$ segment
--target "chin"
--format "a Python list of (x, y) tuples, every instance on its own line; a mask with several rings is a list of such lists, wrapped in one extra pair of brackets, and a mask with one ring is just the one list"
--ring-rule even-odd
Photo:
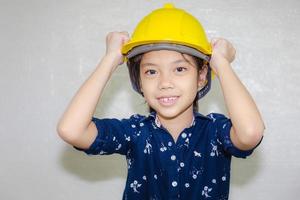
[(187, 111), (187, 109), (183, 110), (173, 109), (175, 108), (170, 108), (168, 109), (157, 109), (156, 111), (158, 115), (166, 119), (173, 119), (177, 117), (186, 111)]
[(189, 111), (193, 112), (193, 103), (189, 104), (183, 104), (179, 102), (176, 103), (172, 105), (166, 106), (161, 105), (156, 102), (151, 102), (153, 103), (148, 102), (148, 105), (155, 110), (158, 115), (166, 119), (173, 119), (177, 117), (186, 112), (190, 112)]

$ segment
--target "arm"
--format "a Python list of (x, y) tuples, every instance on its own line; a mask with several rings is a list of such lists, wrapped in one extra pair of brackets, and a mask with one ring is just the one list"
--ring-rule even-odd
[(256, 105), (250, 94), (234, 72), (230, 64), (234, 60), (235, 54), (235, 50), (231, 44), (227, 40), (221, 39), (217, 39), (212, 41), (213, 53), (211, 58), (210, 65), (218, 77), (220, 82), (229, 116), (230, 116), (232, 123), (232, 127), (230, 132), (230, 136), (232, 141), (236, 147), (242, 150), (248, 150), (256, 146), (261, 139), (263, 135), (264, 128), (264, 124), (262, 118)]
[(100, 98), (105, 86), (118, 65), (123, 64), (123, 56), (121, 53), (121, 48), (123, 44), (127, 41), (129, 37), (127, 33), (123, 32), (114, 32), (108, 34), (106, 40), (107, 47), (105, 55), (97, 66), (94, 72), (90, 76), (83, 84), (77, 92), (71, 101), (57, 125), (57, 131), (59, 135), (63, 140), (72, 145), (76, 146), (80, 148), (88, 148), (92, 143), (95, 139), (97, 134), (97, 130), (95, 124), (91, 120), (95, 111), (98, 102)]

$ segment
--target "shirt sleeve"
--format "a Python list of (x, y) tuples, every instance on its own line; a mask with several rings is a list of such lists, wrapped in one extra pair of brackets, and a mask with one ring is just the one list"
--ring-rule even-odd
[(82, 151), (89, 155), (96, 155), (98, 154), (103, 155), (107, 155), (117, 153), (125, 156), (131, 147), (133, 138), (133, 132), (131, 127), (136, 125), (134, 125), (136, 120), (133, 120), (134, 116), (129, 119), (124, 119), (120, 120), (116, 119), (100, 119), (93, 116), (92, 120), (95, 124), (97, 128), (98, 132), (95, 140), (88, 149), (83, 149), (73, 146), (76, 150)]
[(250, 155), (251, 155), (255, 148), (259, 145), (261, 141), (253, 148), (249, 150), (241, 150), (239, 149), (235, 146), (234, 145), (230, 137), (230, 130), (232, 126), (232, 123), (230, 119), (221, 114), (214, 113), (210, 115), (212, 117), (215, 124), (217, 136), (218, 140), (221, 142), (225, 152), (226, 152), (236, 157), (241, 158), (245, 158)]

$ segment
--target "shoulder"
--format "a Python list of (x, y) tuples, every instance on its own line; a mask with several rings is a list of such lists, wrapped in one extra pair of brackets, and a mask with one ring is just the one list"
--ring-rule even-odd
[(118, 120), (122, 125), (122, 126), (128, 130), (138, 130), (144, 126), (145, 121), (147, 121), (148, 117), (143, 115), (138, 114), (134, 114), (132, 115), (127, 118), (123, 118), (119, 120)]
[(131, 125), (132, 127), (137, 126), (143, 125), (144, 122), (147, 118), (147, 116), (142, 115), (138, 114), (134, 114), (130, 116), (131, 117), (121, 119), (120, 121), (123, 123)]
[(140, 114), (134, 114), (132, 115), (128, 118), (123, 120), (128, 120), (134, 122), (140, 122), (147, 118), (148, 117)]
[(224, 124), (231, 124), (231, 122), (230, 118), (229, 118), (223, 114), (219, 113), (211, 113), (206, 116), (210, 119), (211, 119), (212, 124), (211, 122), (211, 124), (216, 127), (224, 126)]
[(206, 116), (209, 118), (213, 121), (215, 122), (217, 120), (227, 120), (228, 119), (224, 114), (218, 113), (216, 113), (212, 112), (214, 113), (210, 113)]
[(119, 130), (123, 129), (124, 131), (129, 130), (130, 130), (133, 128), (139, 127), (146, 117), (142, 115), (136, 114), (134, 114), (129, 117), (125, 118), (113, 118), (105, 117), (103, 118), (93, 117), (92, 120), (95, 124), (98, 130), (100, 129), (103, 131), (102, 129), (106, 129), (104, 131), (107, 129), (115, 129), (113, 130), (119, 129)]
[(206, 124), (208, 129), (205, 130), (207, 130), (215, 132), (217, 130), (223, 130), (231, 127), (232, 126), (230, 118), (229, 118), (223, 114), (219, 113), (215, 113), (213, 112), (203, 116), (205, 115), (198, 114), (198, 119), (200, 115), (201, 124)]
[(216, 122), (222, 120), (227, 120), (230, 119), (223, 114), (219, 113), (215, 113), (213, 112), (206, 115), (204, 115), (200, 113), (196, 112), (198, 113), (194, 113), (195, 117), (198, 118), (206, 120), (213, 122)]
[(102, 121), (113, 122), (130, 123), (137, 123), (144, 120), (144, 119), (148, 117), (138, 114), (134, 114), (126, 118), (117, 118), (111, 117), (113, 118), (107, 117), (103, 118), (93, 117), (92, 120), (97, 121)]

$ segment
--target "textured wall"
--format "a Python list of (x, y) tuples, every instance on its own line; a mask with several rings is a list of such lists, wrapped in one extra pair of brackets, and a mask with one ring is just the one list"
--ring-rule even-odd
[[(0, 0), (0, 90), (2, 94), (0, 100), (0, 199), (6, 200), (25, 199), (53, 199), (57, 200), (106, 199), (114, 200), (121, 199), (126, 176), (126, 164), (124, 158), (117, 155), (102, 157), (89, 157), (74, 150), (63, 142), (56, 134), (56, 123), (76, 91), (93, 70), (105, 51), (105, 35), (111, 30), (126, 30), (131, 32), (140, 18), (155, 8), (161, 7), (164, 1), (108, 0), (73, 1), (69, 0), (56, 1), (36, 0)], [(300, 0), (251, 0), (246, 1), (232, 0), (205, 0), (174, 1), (176, 7), (182, 7), (197, 17), (206, 29), (209, 38), (222, 36), (230, 40), (237, 48), (237, 58), (232, 65), (255, 99), (263, 115), (266, 125), (265, 138), (251, 158), (244, 160), (234, 159), (232, 166), (231, 200), (298, 199), (300, 194), (300, 154), (300, 110), (299, 91), (300, 65), (299, 55), (300, 49)], [(107, 88), (102, 101), (97, 108), (96, 116), (126, 117), (135, 112), (145, 113), (145, 106), (143, 101), (130, 87), (126, 66), (121, 66), (114, 75)], [(200, 112), (207, 113), (213, 111), (226, 113), (218, 81), (214, 80), (212, 92), (200, 102)]]

